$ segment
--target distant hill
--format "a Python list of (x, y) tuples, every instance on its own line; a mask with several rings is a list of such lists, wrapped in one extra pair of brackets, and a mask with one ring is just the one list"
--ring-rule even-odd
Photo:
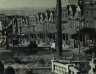
[(17, 8), (13, 9), (7, 8), (9, 9), (3, 9), (5, 10), (1, 9), (0, 11), (1, 15), (3, 13), (6, 15), (31, 15), (29, 16), (34, 15), (35, 15), (39, 12), (40, 13), (45, 12), (47, 10), (53, 10), (54, 8), (55, 7), (51, 8), (49, 8), (45, 7), (47, 8), (43, 7), (25, 7), (21, 8)]

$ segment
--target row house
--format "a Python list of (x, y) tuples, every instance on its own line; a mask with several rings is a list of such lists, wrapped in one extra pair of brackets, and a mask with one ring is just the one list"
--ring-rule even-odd
[[(71, 42), (72, 42), (72, 45), (71, 45), (73, 47), (75, 46), (75, 43), (77, 43), (77, 39), (78, 37), (75, 37), (73, 35), (75, 35), (79, 31), (79, 29), (81, 29), (83, 27), (82, 25), (84, 24), (81, 22), (80, 21), (82, 17), (81, 17), (81, 10), (80, 7), (78, 5), (73, 5), (73, 4), (71, 5), (71, 4), (67, 5), (67, 10), (66, 11), (67, 11), (68, 16), (67, 16), (67, 22), (65, 23), (65, 29), (63, 29), (63, 31), (65, 35), (66, 44), (70, 45)], [(68, 37), (66, 38), (66, 37)], [(76, 39), (76, 41), (75, 40)], [(73, 43), (74, 42), (74, 44)], [(82, 25), (81, 25), (82, 24)], [(75, 39), (74, 38), (75, 38)], [(67, 40), (66, 39), (67, 39)], [(73, 39), (73, 40), (72, 40)], [(74, 41), (73, 41), (74, 40)]]
[[(42, 35), (42, 39), (47, 38), (45, 37), (49, 37), (50, 34), (51, 35), (53, 30), (54, 33), (56, 29), (55, 23), (55, 19), (54, 15), (55, 11), (51, 11), (47, 10), (46, 11), (45, 13), (38, 13), (36, 17), (37, 21), (36, 19), (36, 31), (37, 31)], [(48, 35), (48, 34), (49, 34), (49, 35)]]
[(22, 44), (26, 43), (25, 42), (30, 40), (30, 29), (29, 20), (29, 16), (21, 16), (17, 18), (18, 29), (19, 37), (20, 35), (19, 40), (21, 43)]
[[(40, 35), (44, 35), (42, 37), (43, 40), (44, 38), (47, 39), (46, 42), (47, 40), (51, 41), (55, 41), (56, 31), (57, 27), (56, 29), (56, 10), (49, 10), (51, 11), (47, 10), (46, 11), (45, 13), (38, 13), (36, 16), (36, 31), (38, 31)], [(62, 29), (66, 28), (65, 27), (66, 22), (67, 24), (68, 18), (68, 14), (67, 9), (68, 8), (64, 7), (62, 9)], [(62, 34), (63, 34), (63, 33), (62, 32)]]
[[(1, 30), (2, 32), (2, 25), (0, 20), (0, 40), (2, 36)], [(0, 42), (1, 44), (1, 39)]]
[(68, 0), (68, 3), (71, 5), (78, 5), (78, 0)]
[(29, 16), (29, 25), (31, 32), (30, 30), (31, 33), (35, 31), (36, 31), (36, 16), (34, 14), (33, 16)]
[[(96, 7), (95, 0), (91, 1), (92, 0), (88, 0), (82, 1), (84, 0), (78, 0), (78, 3), (74, 0), (73, 3), (70, 2), (68, 6), (67, 5), (68, 11), (68, 15), (69, 21), (68, 19), (67, 27), (65, 28), (69, 29), (68, 28), (72, 29), (76, 29), (74, 30), (78, 32), (74, 32), (77, 34), (72, 33), (75, 34), (70, 36), (75, 40), (80, 40), (81, 43), (85, 44), (85, 42), (88, 42), (86, 41), (91, 40), (91, 43), (94, 43), (94, 38), (95, 40), (94, 33), (96, 31), (92, 31), (94, 30), (96, 26), (95, 27), (96, 21), (96, 16), (95, 11), (96, 13)], [(70, 32), (72, 32), (71, 29)], [(75, 1), (75, 5), (74, 2), (74, 1)], [(86, 31), (87, 29), (87, 33)]]
[[(43, 41), (44, 38), (49, 40), (50, 38), (50, 41), (54, 41), (55, 40), (56, 32), (56, 28), (57, 30), (56, 25), (56, 10), (50, 10), (52, 11), (46, 10), (46, 12), (44, 13), (37, 13), (37, 14), (34, 19), (36, 18), (36, 22), (34, 28), (34, 33), (35, 37), (34, 35), (35, 38), (38, 37), (42, 38)], [(69, 36), (66, 34), (67, 32), (65, 34), (65, 28), (67, 30), (69, 25), (70, 28), (69, 24), (68, 20), (69, 21), (68, 15), (68, 11), (67, 7), (62, 7), (62, 17), (61, 15), (62, 19), (61, 21), (62, 23), (62, 32), (63, 40), (69, 39), (67, 37)], [(70, 23), (72, 23), (71, 21)]]
[[(31, 16), (20, 16), (16, 15), (12, 16), (9, 16), (6, 18), (9, 23), (7, 23), (7, 26), (10, 26), (6, 29), (8, 30), (10, 29), (10, 31), (8, 31), (8, 33), (10, 36), (11, 41), (12, 43), (12, 39), (17, 40), (20, 42), (22, 42), (22, 39), (24, 43), (24, 40), (28, 39), (29, 42), (30, 40), (30, 39), (34, 38), (38, 38), (38, 37), (43, 39), (46, 38), (44, 39), (49, 39), (53, 40), (55, 39), (56, 29), (56, 23), (55, 25), (56, 19), (56, 10), (50, 10), (52, 11), (46, 10), (46, 12), (44, 13), (38, 13), (37, 15)], [(67, 18), (66, 12), (67, 13), (65, 9), (61, 9), (63, 10), (62, 13), (62, 19)], [(64, 23), (68, 20), (62, 20), (63, 29), (65, 24)]]
[(5, 15), (4, 14), (0, 14), (0, 31), (1, 31), (4, 24), (5, 19)]
[[(9, 37), (9, 41), (12, 42), (13, 40), (17, 40), (19, 43), (22, 42), (25, 37), (26, 37), (26, 35), (28, 32), (29, 29), (28, 28), (29, 28), (29, 21), (28, 21), (28, 17), (27, 16), (18, 16), (18, 15), (14, 15), (14, 16), (7, 16), (7, 18), (6, 18), (6, 22), (9, 21), (9, 23), (6, 23), (7, 24), (7, 33)], [(26, 33), (27, 32), (27, 33)], [(27, 39), (27, 38), (26, 38)]]
[(45, 13), (38, 13), (36, 17), (37, 21), (38, 24), (38, 22), (41, 23), (45, 23), (43, 22), (47, 23), (45, 22), (50, 22), (50, 23), (55, 21), (55, 16), (54, 18), (55, 14), (54, 15), (55, 11), (51, 11), (47, 10), (46, 11)]
[(96, 12), (95, 14), (96, 10), (96, 3), (95, 5), (96, 1), (96, 0), (90, 0), (92, 1), (88, 0), (84, 2), (84, 19), (85, 17), (84, 23), (84, 27), (89, 31), (91, 32), (85, 32), (85, 31), (84, 29), (85, 35), (87, 37), (85, 37), (88, 42), (90, 40), (92, 44), (93, 45), (94, 45), (96, 41), (95, 38), (95, 33), (96, 25), (96, 21), (95, 16), (96, 18)]
[[(85, 22), (85, 27), (92, 28), (96, 28), (95, 23), (96, 12), (95, 14), (96, 10), (96, 4), (91, 5), (91, 1), (89, 0), (87, 2), (89, 2), (89, 4), (86, 4), (85, 5), (85, 10), (84, 15), (85, 13), (84, 18), (86, 19)], [(85, 4), (86, 3), (86, 2), (85, 0)], [(95, 0), (94, 2), (96, 2)]]
[[(71, 29), (78, 29), (80, 27), (80, 28), (83, 28), (83, 24), (82, 23), (79, 23), (80, 20), (83, 19), (83, 14), (82, 13), (83, 12), (81, 7), (82, 7), (82, 4), (81, 4), (82, 2), (80, 2), (81, 0), (69, 0), (69, 5), (67, 5), (67, 9), (68, 9), (68, 18), (69, 18), (69, 21), (68, 22), (70, 22), (71, 24), (69, 24), (69, 26)], [(80, 2), (80, 3), (79, 3)]]
[(6, 21), (5, 17), (7, 17), (3, 14), (0, 14), (0, 20), (2, 28), (4, 28), (5, 24), (6, 25), (5, 21)]
[[(76, 44), (79, 48), (79, 39), (81, 43), (82, 40), (82, 42), (86, 41), (87, 38), (86, 35), (83, 34), (79, 31), (86, 27), (86, 21), (85, 23), (84, 19), (88, 19), (88, 15), (89, 16), (91, 16), (86, 14), (85, 14), (83, 10), (84, 10), (83, 7), (82, 0), (77, 0), (79, 1), (73, 0), (74, 1), (69, 0), (69, 5), (67, 5), (67, 10), (66, 10), (68, 14), (68, 21), (69, 22), (65, 23), (65, 28), (63, 29), (63, 33), (64, 33), (68, 36), (67, 39), (67, 40), (74, 39), (74, 48), (75, 46), (75, 42)], [(87, 17), (85, 18), (84, 16), (86, 15)], [(93, 23), (92, 21), (90, 25)], [(89, 22), (88, 20), (87, 22)]]
[(80, 19), (81, 21), (82, 16), (81, 18), (81, 10), (79, 6), (74, 5), (70, 5), (68, 9), (69, 14), (67, 15), (69, 15), (68, 18), (69, 18), (68, 22), (72, 23), (70, 25), (69, 23), (69, 28), (73, 29), (74, 27), (75, 29), (79, 27), (79, 24), (78, 26)]

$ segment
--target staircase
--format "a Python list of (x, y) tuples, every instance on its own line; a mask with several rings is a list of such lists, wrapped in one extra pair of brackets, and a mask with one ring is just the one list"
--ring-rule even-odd
[[(9, 36), (4, 32), (6, 31), (2, 31), (3, 36), (4, 35), (6, 35), (1, 38), (3, 39), (0, 39), (0, 46), (3, 47), (6, 45), (6, 36), (7, 36)], [(3, 28), (6, 29), (10, 26), (11, 26), (15, 18), (14, 16), (13, 20), (11, 20), (7, 27)], [(1, 31), (0, 30), (0, 32), (1, 32)]]
[(5, 27), (6, 29), (10, 26), (11, 26), (14, 20), (15, 20), (15, 16), (12, 21), (11, 19), (11, 21), (7, 27)]

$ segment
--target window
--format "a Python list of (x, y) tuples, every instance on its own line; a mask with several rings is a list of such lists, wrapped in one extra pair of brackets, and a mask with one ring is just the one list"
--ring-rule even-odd
[(81, 17), (81, 12), (78, 12), (78, 17)]
[(85, 13), (88, 14), (88, 11)]
[(91, 11), (91, 14), (93, 14), (93, 11)]
[(67, 18), (67, 14), (65, 14), (65, 18)]
[(49, 28), (49, 23), (48, 25), (48, 30)]
[(89, 23), (87, 19), (86, 21), (86, 27), (88, 27), (88, 23)]

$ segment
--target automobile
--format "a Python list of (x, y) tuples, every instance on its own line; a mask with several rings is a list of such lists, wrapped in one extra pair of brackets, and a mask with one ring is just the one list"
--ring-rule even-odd
[(28, 45), (26, 50), (25, 51), (29, 54), (37, 54), (37, 45), (35, 41), (30, 41), (30, 44)]

